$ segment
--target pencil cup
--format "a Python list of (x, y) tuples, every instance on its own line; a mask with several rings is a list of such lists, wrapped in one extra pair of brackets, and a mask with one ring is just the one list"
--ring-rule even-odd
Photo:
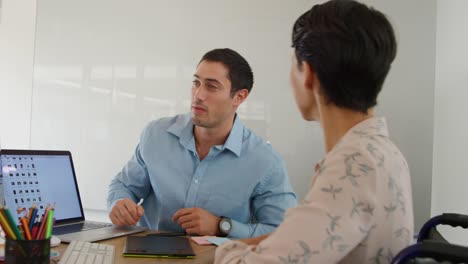
[(50, 260), (50, 239), (36, 240), (14, 240), (6, 237), (5, 252), (5, 264), (14, 264), (12, 263), (21, 264), (25, 263), (32, 264), (49, 264)]

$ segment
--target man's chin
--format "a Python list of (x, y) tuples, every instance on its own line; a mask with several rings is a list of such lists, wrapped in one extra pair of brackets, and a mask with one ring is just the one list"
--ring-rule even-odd
[(203, 126), (204, 122), (198, 117), (192, 113), (191, 120), (193, 125), (200, 126), (204, 127)]
[(212, 128), (213, 126), (209, 124), (209, 123), (205, 121), (200, 119), (201, 118), (192, 117), (192, 124), (199, 127), (208, 128)]

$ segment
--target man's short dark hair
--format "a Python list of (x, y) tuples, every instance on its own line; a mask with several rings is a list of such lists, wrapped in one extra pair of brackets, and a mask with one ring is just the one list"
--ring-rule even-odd
[(328, 102), (340, 107), (366, 113), (368, 109), (377, 104), (377, 97), (382, 87), (396, 54), (397, 46), (393, 29), (384, 14), (363, 4), (350, 0), (334, 0), (315, 6), (298, 18), (293, 27), (292, 40), (292, 46), (295, 50), (295, 54), (299, 63), (306, 61), (315, 71), (321, 84), (323, 93)]
[(231, 82), (231, 96), (233, 96), (237, 91), (242, 89), (246, 89), (250, 92), (252, 88), (253, 84), (253, 73), (251, 68), (247, 61), (240, 54), (233, 50), (226, 48), (222, 49), (215, 49), (210, 51), (206, 53), (200, 61), (200, 63), (203, 61), (220, 62), (228, 68), (229, 74), (228, 78)]

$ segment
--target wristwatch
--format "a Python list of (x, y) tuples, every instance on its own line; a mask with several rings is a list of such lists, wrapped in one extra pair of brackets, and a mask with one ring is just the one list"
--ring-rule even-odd
[(232, 229), (232, 223), (231, 219), (227, 217), (221, 216), (221, 220), (219, 221), (218, 228), (219, 232), (221, 235), (222, 236), (228, 236)]

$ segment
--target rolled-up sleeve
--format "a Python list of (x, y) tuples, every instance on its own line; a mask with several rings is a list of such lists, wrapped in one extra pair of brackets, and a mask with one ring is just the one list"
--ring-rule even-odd
[(140, 139), (140, 142), (137, 146), (134, 154), (120, 172), (114, 177), (109, 186), (107, 201), (108, 209), (110, 210), (117, 200), (128, 198), (136, 201), (141, 198), (147, 196), (150, 191), (151, 186), (150, 183), (147, 169), (144, 161), (141, 155), (141, 146), (144, 146), (145, 138), (145, 129)]
[(236, 238), (243, 238), (259, 236), (270, 233), (283, 221), (285, 212), (289, 208), (296, 206), (296, 196), (292, 189), (287, 173), (285, 162), (281, 160), (275, 163), (255, 189), (251, 201), (251, 205), (253, 212), (254, 221), (251, 223), (242, 223), (237, 221), (233, 221), (233, 229), (229, 237)]

